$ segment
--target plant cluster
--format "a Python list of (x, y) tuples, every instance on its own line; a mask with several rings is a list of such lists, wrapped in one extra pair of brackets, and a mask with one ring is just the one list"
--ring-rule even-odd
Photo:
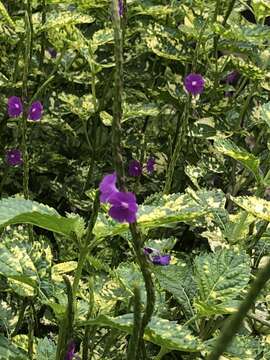
[(269, 147), (270, 119), (270, 27), (270, 6), (268, 0), (72, 0), (24, 0), (16, 2), (0, 0), (0, 11), (0, 220), (0, 359), (19, 360), (120, 360), (227, 359), (270, 360), (270, 202), (270, 154)]

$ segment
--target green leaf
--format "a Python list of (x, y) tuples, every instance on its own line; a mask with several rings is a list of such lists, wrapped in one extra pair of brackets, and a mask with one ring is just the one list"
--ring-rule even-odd
[(0, 21), (2, 17), (14, 30), (16, 27), (16, 26), (12, 19), (9, 15), (8, 12), (2, 2), (1, 0), (0, 3)]
[(94, 22), (94, 18), (88, 15), (81, 14), (77, 12), (76, 13), (66, 12), (51, 12), (47, 19), (46, 23), (43, 25), (37, 27), (36, 31), (37, 33), (50, 30), (53, 29), (53, 30), (58, 29), (64, 27), (68, 25), (73, 25), (77, 24), (90, 23)]
[(230, 140), (226, 139), (216, 139), (214, 145), (215, 149), (221, 153), (230, 157), (240, 162), (245, 167), (251, 171), (255, 177), (256, 181), (259, 182), (261, 181), (260, 171), (259, 169), (260, 161), (257, 157), (243, 149), (240, 148)]
[(56, 346), (54, 342), (46, 337), (42, 339), (38, 339), (38, 342), (36, 352), (36, 359), (41, 360), (55, 360), (56, 352)]
[(195, 315), (192, 306), (193, 299), (196, 293), (196, 285), (192, 276), (192, 272), (190, 266), (186, 262), (182, 261), (178, 261), (178, 263), (174, 265), (174, 264), (164, 267), (160, 267), (156, 266), (152, 268), (152, 270), (159, 282), (162, 288), (170, 292), (182, 307), (187, 317), (188, 318)]
[(28, 358), (27, 354), (23, 351), (18, 349), (15, 345), (2, 335), (0, 335), (0, 359), (11, 360), (27, 360)]
[(260, 117), (268, 126), (269, 128), (270, 126), (270, 102), (268, 102), (264, 104), (260, 107)]
[(45, 205), (32, 201), (21, 198), (9, 198), (0, 200), (0, 228), (13, 224), (20, 224), (25, 223), (35, 225), (48, 230), (64, 235), (69, 236), (73, 233), (77, 234), (77, 236), (82, 236), (83, 220), (77, 216), (66, 218), (59, 215), (56, 210)]
[(233, 197), (231, 195), (231, 199), (240, 207), (256, 217), (263, 220), (270, 221), (270, 202), (266, 200), (253, 196)]
[(92, 95), (88, 94), (89, 95), (80, 96), (76, 96), (72, 94), (67, 94), (63, 92), (64, 93), (62, 93), (58, 95), (59, 99), (63, 101), (63, 107), (68, 111), (76, 115), (80, 118), (86, 120), (94, 113), (94, 104)]
[(195, 258), (194, 269), (195, 267), (195, 280), (197, 284), (199, 292), (198, 296), (195, 300), (195, 305), (200, 315), (207, 316), (217, 314), (225, 314), (234, 312), (239, 304), (239, 300), (244, 296), (244, 291), (249, 282), (250, 272), (249, 258), (245, 252), (238, 252), (225, 249), (213, 254), (203, 254)]
[(179, 34), (176, 30), (167, 28), (163, 26), (156, 23), (154, 27), (148, 29), (147, 34), (145, 39), (147, 45), (150, 50), (160, 57), (176, 61), (182, 61), (186, 60), (186, 56), (181, 54), (183, 54), (182, 48), (183, 50), (182, 44), (179, 40)]
[[(190, 352), (200, 351), (203, 347), (200, 341), (186, 328), (173, 321), (170, 321), (152, 316), (152, 319), (145, 330), (144, 339), (162, 347), (172, 350), (176, 350)], [(84, 326), (88, 324), (114, 328), (131, 334), (133, 325), (133, 314), (127, 314), (114, 318), (107, 316), (101, 315), (94, 319), (89, 320), (80, 324), (80, 325)]]
[[(191, 190), (186, 194), (181, 194), (159, 195), (157, 200), (153, 201), (152, 205), (140, 205), (137, 218), (137, 223), (142, 230), (145, 230), (164, 226), (165, 227), (178, 222), (185, 222), (194, 224), (194, 220), (204, 217), (211, 218), (222, 218), (227, 215), (224, 209), (225, 200), (226, 200), (223, 192), (219, 190), (211, 191), (201, 190), (197, 192), (192, 192)], [(98, 218), (93, 231), (97, 238), (97, 239), (120, 234), (128, 230), (128, 224), (124, 224), (118, 223), (107, 216), (103, 214), (99, 214)]]
[(74, 271), (77, 267), (77, 262), (75, 261), (67, 261), (69, 262), (58, 263), (60, 264), (55, 264), (52, 268), (51, 273), (52, 271), (52, 280), (55, 281), (62, 282), (63, 280), (63, 276), (61, 275)]

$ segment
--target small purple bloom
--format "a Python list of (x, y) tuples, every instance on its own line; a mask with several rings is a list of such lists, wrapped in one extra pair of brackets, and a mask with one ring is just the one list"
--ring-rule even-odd
[(109, 211), (109, 215), (115, 220), (121, 223), (123, 222), (134, 223), (136, 220), (136, 214), (138, 209), (138, 205), (136, 202), (136, 197), (133, 193), (129, 192), (116, 192), (112, 197), (111, 195), (108, 202), (112, 205)]
[(56, 58), (57, 57), (57, 53), (56, 49), (55, 49), (51, 47), (50, 46), (47, 50), (49, 53), (51, 57), (52, 58)]
[(151, 258), (152, 263), (155, 265), (157, 265), (166, 266), (170, 264), (171, 256), (169, 255), (156, 255)]
[(118, 0), (118, 8), (119, 16), (122, 17), (123, 17), (124, 11), (124, 7), (123, 0)]
[(202, 93), (204, 89), (205, 79), (199, 74), (192, 73), (185, 77), (184, 81), (184, 85), (187, 91), (193, 95), (197, 95)]
[(228, 84), (232, 85), (236, 85), (236, 83), (237, 83), (240, 76), (239, 72), (235, 70), (233, 71), (226, 76), (225, 81)]
[(109, 201), (110, 197), (119, 192), (116, 186), (117, 177), (115, 171), (114, 173), (106, 175), (102, 180), (99, 186), (99, 189), (101, 193), (100, 197), (100, 201), (103, 203), (105, 203)]
[(22, 102), (20, 98), (21, 97), (14, 96), (10, 96), (8, 100), (8, 113), (10, 117), (16, 117), (20, 116), (23, 112), (23, 107)]
[(12, 149), (8, 151), (7, 150), (6, 156), (6, 160), (8, 164), (8, 165), (12, 166), (21, 165), (23, 163), (22, 154), (20, 150), (18, 149)]
[(142, 173), (142, 167), (139, 161), (135, 160), (131, 160), (129, 163), (129, 165), (128, 172), (130, 176), (137, 177), (141, 175)]
[(146, 167), (149, 174), (152, 174), (150, 173), (154, 172), (155, 168), (155, 163), (156, 163), (154, 158), (150, 157), (147, 162)]
[(143, 248), (144, 253), (148, 258), (154, 265), (158, 265), (165, 266), (170, 264), (171, 256), (166, 254), (165, 255), (161, 255), (159, 250), (152, 248), (148, 247), (144, 247), (144, 250)]
[(42, 115), (43, 107), (40, 101), (36, 101), (32, 103), (28, 111), (28, 120), (37, 121), (39, 121), (40, 120)]
[(153, 253), (155, 249), (153, 249), (149, 247), (144, 247), (143, 251), (145, 255), (148, 255)]
[(68, 345), (68, 347), (66, 355), (65, 360), (72, 360), (74, 358), (75, 354), (75, 343), (74, 341), (70, 341)]

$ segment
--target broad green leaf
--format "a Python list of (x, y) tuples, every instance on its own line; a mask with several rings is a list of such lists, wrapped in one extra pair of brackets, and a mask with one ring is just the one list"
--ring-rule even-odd
[(25, 223), (35, 225), (48, 230), (68, 236), (74, 233), (81, 237), (83, 231), (83, 221), (77, 216), (66, 218), (59, 215), (56, 210), (45, 205), (32, 201), (21, 198), (8, 198), (0, 200), (0, 228), (13, 224), (20, 224)]
[(259, 166), (260, 165), (260, 161), (257, 157), (243, 149), (240, 148), (230, 140), (226, 139), (216, 139), (214, 145), (215, 149), (221, 153), (230, 157), (238, 161), (244, 166), (252, 172), (255, 177), (256, 181), (259, 182), (261, 181)]
[[(214, 216), (210, 215), (212, 210), (216, 214), (217, 212), (224, 211), (224, 207), (225, 199), (224, 194), (220, 191), (198, 191), (197, 193), (187, 194), (175, 194), (159, 196), (157, 201), (155, 201), (150, 205), (140, 205), (139, 208), (137, 220), (139, 226), (142, 230), (154, 228), (161, 226), (168, 226), (171, 224), (178, 222), (192, 222), (196, 219), (206, 216)], [(111, 236), (123, 233), (128, 229), (128, 224), (121, 224), (116, 222), (103, 214), (100, 214), (94, 228), (94, 232), (97, 238), (102, 238), (107, 236)]]
[(178, 61), (182, 61), (186, 59), (186, 55), (183, 54), (183, 48), (182, 44), (179, 40), (179, 34), (176, 30), (167, 28), (161, 25), (155, 24), (154, 28), (149, 28), (145, 39), (148, 47), (153, 52), (160, 57), (172, 60)]
[(94, 104), (92, 95), (77, 96), (70, 94), (62, 93), (58, 95), (60, 100), (62, 100), (64, 104), (63, 105), (68, 111), (76, 115), (80, 118), (86, 120), (94, 113)]
[(77, 24), (90, 23), (94, 22), (94, 18), (88, 15), (81, 14), (76, 12), (77, 13), (65, 12), (57, 12), (53, 13), (51, 12), (47, 19), (46, 23), (45, 24), (40, 26), (36, 29), (37, 33), (50, 30), (53, 29), (53, 30), (58, 29), (64, 27), (68, 25), (73, 25)]
[(196, 293), (196, 286), (194, 280), (192, 276), (192, 272), (190, 266), (186, 262), (182, 261), (178, 261), (178, 263), (174, 265), (174, 264), (164, 267), (160, 267), (156, 266), (152, 268), (152, 270), (159, 282), (162, 288), (166, 290), (171, 293), (181, 306), (186, 314), (187, 318), (194, 316), (194, 312), (192, 306), (193, 299)]
[(155, 117), (159, 115), (161, 111), (157, 105), (152, 103), (144, 104), (145, 103), (130, 104), (124, 103), (123, 106), (123, 117), (122, 122), (126, 121), (130, 119), (149, 116)]
[(259, 197), (252, 196), (232, 197), (231, 195), (231, 199), (240, 207), (245, 210), (249, 213), (263, 220), (270, 221), (270, 202), (266, 200), (258, 198)]
[(29, 359), (26, 353), (23, 351), (17, 348), (15, 345), (2, 335), (0, 335), (0, 359), (11, 360), (25, 360)]
[(77, 268), (77, 262), (75, 261), (67, 261), (69, 262), (59, 263), (54, 265), (51, 270), (52, 274), (52, 280), (55, 281), (62, 282), (63, 280), (63, 274), (65, 274), (69, 273), (73, 271)]
[[(153, 317), (145, 330), (144, 339), (162, 347), (173, 350), (192, 352), (200, 351), (203, 347), (200, 341), (186, 328), (173, 321), (167, 321), (169, 320)], [(114, 318), (107, 316), (101, 315), (94, 319), (81, 323), (82, 327), (87, 324), (114, 328), (125, 332), (131, 334), (133, 325), (133, 314), (127, 314)]]
[(41, 360), (55, 360), (56, 354), (56, 344), (51, 340), (46, 337), (42, 339), (38, 339), (37, 347), (36, 352), (36, 359)]
[[(239, 335), (235, 335), (233, 339), (231, 344), (227, 347), (224, 353), (225, 359), (230, 359), (234, 360), (235, 359), (252, 360), (257, 359), (257, 357), (262, 351), (262, 346), (259, 341), (255, 337)], [(205, 344), (208, 348), (209, 352), (213, 349), (215, 345), (216, 339), (211, 339), (207, 341), (206, 340)], [(226, 357), (229, 356), (229, 358)]]
[(208, 316), (216, 314), (225, 314), (234, 312), (237, 308), (240, 300), (244, 295), (245, 289), (248, 284), (250, 276), (250, 271), (249, 258), (245, 252), (238, 252), (231, 250), (224, 249), (213, 254), (203, 254), (196, 257), (194, 265), (195, 269), (195, 280), (198, 287), (199, 293), (195, 301), (195, 306), (201, 316)]
[(270, 102), (268, 102), (264, 104), (260, 107), (260, 117), (268, 126), (270, 129)]
[(16, 26), (12, 19), (9, 15), (8, 12), (2, 2), (1, 0), (0, 3), (0, 21), (2, 17), (14, 30), (16, 27)]

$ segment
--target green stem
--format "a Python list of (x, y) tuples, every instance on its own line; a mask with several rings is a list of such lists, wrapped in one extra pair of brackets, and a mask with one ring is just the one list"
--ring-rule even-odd
[(28, 321), (28, 355), (30, 360), (34, 359), (33, 358), (34, 349), (33, 351), (34, 342), (34, 319), (33, 314), (31, 306), (30, 309), (29, 313), (30, 313)]
[(119, 187), (123, 189), (125, 181), (124, 176), (123, 160), (121, 152), (121, 130), (122, 108), (122, 101), (123, 85), (122, 81), (123, 77), (123, 51), (122, 36), (121, 23), (118, 10), (118, 0), (112, 0), (113, 14), (114, 39), (115, 47), (115, 58), (116, 66), (115, 71), (114, 98), (113, 111), (112, 134), (112, 148), (115, 168), (118, 176)]
[(17, 335), (22, 325), (26, 308), (27, 308), (28, 302), (28, 300), (24, 299), (21, 307), (19, 313), (18, 320), (16, 324), (16, 326), (14, 330), (11, 335), (13, 337)]
[[(89, 360), (88, 353), (89, 348), (88, 347), (89, 342), (90, 338), (91, 326), (89, 325), (87, 325), (85, 329), (84, 338), (83, 336), (82, 355), (82, 360)], [(87, 320), (91, 318), (93, 316), (94, 304), (94, 293), (93, 289), (94, 285), (93, 279), (94, 278), (90, 277), (89, 282), (89, 308), (87, 316)], [(90, 354), (90, 359), (92, 355), (93, 354)]]
[(182, 124), (179, 135), (178, 136), (175, 147), (173, 150), (173, 154), (169, 164), (166, 176), (165, 184), (163, 192), (164, 194), (168, 194), (170, 193), (173, 180), (174, 171), (179, 157), (183, 147), (187, 131), (189, 116), (189, 108), (191, 100), (190, 96), (185, 106), (182, 119), (183, 119)]
[(73, 327), (74, 316), (73, 295), (72, 287), (69, 278), (65, 275), (64, 274), (63, 278), (65, 282), (67, 290), (67, 295), (68, 301), (66, 311), (63, 319), (60, 324), (58, 339), (56, 354), (56, 360), (64, 360), (67, 350), (68, 341), (73, 338), (72, 337)]
[(245, 300), (241, 304), (237, 312), (230, 316), (226, 322), (224, 327), (218, 339), (217, 338), (216, 346), (206, 360), (218, 360), (223, 353), (231, 342), (233, 338), (239, 329), (245, 317), (254, 304), (257, 297), (266, 284), (270, 277), (270, 260), (263, 269), (259, 271), (257, 276), (255, 280), (251, 286), (248, 292), (245, 296)]
[(76, 269), (75, 274), (73, 285), (73, 293), (75, 299), (76, 297), (77, 291), (82, 272), (87, 256), (91, 249), (92, 243), (94, 236), (92, 231), (96, 222), (97, 217), (100, 204), (99, 199), (99, 191), (96, 191), (93, 207), (90, 219), (88, 225), (85, 237), (83, 240), (83, 244), (81, 245), (78, 263), (78, 265)]
[(128, 351), (127, 356), (127, 360), (139, 360), (139, 350), (140, 340), (141, 318), (141, 300), (140, 291), (139, 287), (135, 286), (133, 291), (134, 293), (134, 312), (133, 329), (133, 333), (130, 339)]

